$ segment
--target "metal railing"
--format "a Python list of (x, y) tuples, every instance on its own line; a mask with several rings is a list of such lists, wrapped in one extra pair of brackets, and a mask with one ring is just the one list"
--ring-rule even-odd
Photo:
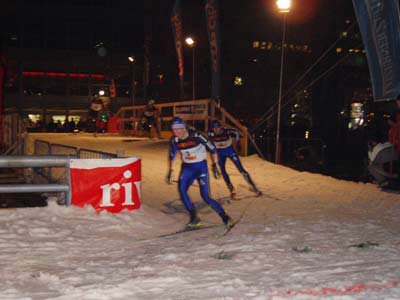
[(116, 154), (100, 151), (82, 148), (81, 147), (78, 151), (78, 158), (91, 159), (98, 159), (111, 158), (115, 158), (119, 156)]
[(49, 155), (51, 152), (50, 147), (50, 143), (49, 143), (45, 141), (39, 140), (35, 140), (34, 143), (34, 154), (37, 155)]
[(71, 157), (84, 158), (115, 158), (119, 156), (113, 153), (96, 150), (65, 145), (49, 143), (49, 142), (41, 140), (35, 140), (34, 145), (34, 151), (35, 155), (67, 155)]
[(60, 167), (65, 168), (67, 176), (67, 184), (0, 184), (0, 193), (35, 193), (58, 192), (66, 192), (66, 205), (70, 205), (71, 203), (70, 173), (69, 160), (69, 156), (12, 156), (14, 157), (6, 156), (0, 156), (0, 168), (37, 168)]
[[(40, 140), (35, 140), (34, 145), (34, 151), (35, 155), (67, 155), (69, 158), (74, 157), (76, 158), (91, 159), (118, 158), (117, 154), (100, 151), (91, 149), (75, 147), (66, 145), (58, 144), (53, 144), (46, 141)], [(34, 174), (36, 177), (43, 178), (48, 182), (66, 182), (67, 178), (66, 173), (64, 168), (58, 168), (55, 167), (51, 168), (34, 168)]]
[(50, 154), (53, 155), (67, 155), (75, 157), (77, 157), (78, 153), (78, 148), (76, 147), (59, 144), (53, 143), (51, 143), (50, 146)]

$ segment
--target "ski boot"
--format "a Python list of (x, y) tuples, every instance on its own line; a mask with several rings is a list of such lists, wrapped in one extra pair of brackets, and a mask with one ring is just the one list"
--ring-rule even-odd
[(256, 193), (256, 197), (258, 197), (262, 195), (262, 192), (260, 190), (256, 189), (253, 191)]
[(201, 227), (202, 226), (201, 221), (197, 215), (196, 213), (192, 212), (190, 214), (190, 219), (188, 223), (186, 224), (186, 228), (190, 230), (191, 229), (196, 229)]
[(227, 230), (230, 230), (234, 225), (232, 220), (231, 217), (224, 213), (220, 215), (222, 216), (221, 217), (224, 224)]
[(256, 188), (257, 187), (253, 184), (251, 189), (256, 195), (256, 197), (258, 197), (262, 195), (262, 192)]
[(231, 200), (235, 200), (236, 198), (236, 192), (232, 184), (230, 184), (229, 183), (228, 188), (230, 192), (230, 196)]

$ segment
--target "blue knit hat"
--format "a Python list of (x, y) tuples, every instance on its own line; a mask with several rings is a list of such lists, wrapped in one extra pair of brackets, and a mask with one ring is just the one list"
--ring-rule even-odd
[(183, 119), (179, 117), (175, 117), (172, 121), (171, 128), (174, 129), (184, 129), (186, 128), (186, 124), (184, 120)]

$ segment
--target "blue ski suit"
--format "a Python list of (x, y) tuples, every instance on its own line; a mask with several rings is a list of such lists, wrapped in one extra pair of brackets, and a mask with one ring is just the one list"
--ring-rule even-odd
[(232, 137), (235, 137), (237, 142), (239, 142), (239, 132), (235, 129), (221, 128), (221, 133), (217, 134), (212, 130), (208, 130), (208, 136), (217, 148), (218, 158), (218, 163), (221, 170), (222, 175), (229, 189), (232, 191), (233, 187), (225, 166), (227, 158), (231, 160), (239, 171), (244, 177), (249, 184), (256, 190), (256, 188), (248, 172), (244, 169), (238, 156), (232, 145)]
[(188, 130), (188, 136), (182, 140), (176, 137), (171, 138), (170, 153), (170, 160), (173, 161), (177, 153), (180, 152), (183, 162), (178, 184), (179, 191), (182, 199), (187, 210), (191, 213), (195, 212), (195, 208), (187, 193), (190, 186), (197, 180), (199, 184), (202, 199), (208, 204), (220, 215), (225, 215), (225, 212), (218, 202), (211, 198), (210, 193), (209, 180), (209, 176), (206, 157), (207, 159), (206, 147), (212, 153), (216, 153), (216, 149), (212, 142), (206, 137), (195, 131)]

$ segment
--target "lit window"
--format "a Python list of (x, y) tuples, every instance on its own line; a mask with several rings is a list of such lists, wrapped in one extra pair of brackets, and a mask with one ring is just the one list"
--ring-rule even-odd
[(259, 48), (259, 44), (260, 45), (259, 41), (254, 41), (253, 44), (253, 48)]
[(337, 48), (336, 51), (338, 53), (340, 53), (344, 50), (341, 48)]
[(29, 120), (36, 123), (37, 122), (41, 120), (41, 115), (39, 115), (29, 114), (28, 116)]
[(354, 52), (356, 53), (358, 53), (362, 50), (358, 49), (355, 49)]
[(261, 49), (265, 50), (266, 48), (266, 42), (262, 42), (261, 45)]
[(341, 35), (342, 37), (346, 38), (348, 36), (348, 32), (344, 31), (346, 32), (342, 32)]
[(271, 50), (273, 48), (273, 44), (274, 43), (270, 42), (268, 44), (268, 50)]
[(352, 53), (353, 51), (354, 53), (354, 49), (349, 49), (348, 51)]
[(243, 85), (243, 81), (241, 77), (237, 76), (234, 78), (234, 85), (237, 86), (241, 86)]

